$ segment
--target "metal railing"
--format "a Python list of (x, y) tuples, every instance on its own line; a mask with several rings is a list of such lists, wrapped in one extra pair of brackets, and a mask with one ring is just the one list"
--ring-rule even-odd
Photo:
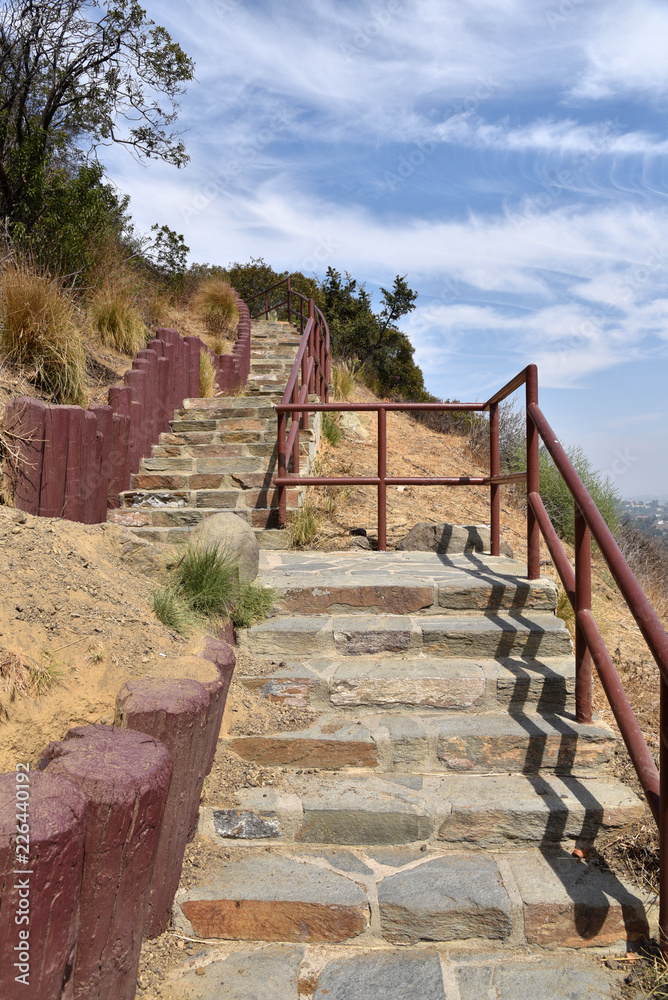
[[(387, 545), (386, 487), (408, 485), (489, 486), (490, 494), (491, 555), (500, 555), (500, 486), (525, 481), (527, 490), (527, 576), (531, 581), (540, 578), (540, 539), (542, 535), (575, 614), (576, 719), (583, 724), (592, 721), (592, 664), (595, 666), (660, 834), (660, 902), (659, 925), (661, 950), (668, 955), (668, 725), (668, 636), (595, 504), (538, 405), (538, 378), (536, 365), (530, 365), (483, 403), (402, 403), (390, 402), (358, 403), (330, 402), (325, 396), (321, 403), (308, 402), (304, 388), (295, 399), (297, 361), (282, 402), (276, 406), (278, 417), (278, 475), (274, 480), (279, 489), (280, 523), (286, 524), (286, 490), (291, 486), (375, 485), (378, 492), (378, 547), (382, 552)], [(412, 412), (419, 410), (489, 412), (490, 468), (488, 476), (429, 477), (387, 476), (387, 411)], [(595, 541), (635, 620), (660, 671), (660, 758), (658, 771), (591, 610), (591, 538)], [(376, 411), (378, 421), (377, 476), (299, 476), (299, 429), (308, 413), (325, 411)], [(573, 497), (575, 518), (575, 565), (573, 569), (540, 496), (539, 467), (540, 440), (544, 444)], [(526, 393), (527, 472), (503, 475), (500, 470), (499, 427), (499, 403), (524, 384)], [(308, 357), (309, 322), (300, 349), (301, 365)], [(292, 476), (287, 474), (287, 456), (292, 454)], [(288, 414), (292, 416), (290, 435), (286, 431)]]

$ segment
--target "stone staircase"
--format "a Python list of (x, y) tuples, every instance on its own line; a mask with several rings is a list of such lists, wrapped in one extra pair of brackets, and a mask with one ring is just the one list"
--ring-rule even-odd
[(600, 865), (587, 860), (592, 845), (641, 816), (641, 801), (610, 773), (615, 735), (601, 720), (582, 726), (574, 718), (574, 665), (570, 635), (555, 613), (557, 592), (550, 580), (527, 581), (525, 566), (506, 557), (399, 552), (294, 553), (264, 552), (260, 578), (278, 592), (277, 615), (238, 635), (253, 664), (242, 683), (272, 701), (312, 710), (315, 720), (303, 730), (230, 738), (231, 748), (243, 758), (277, 768), (275, 784), (238, 790), (238, 807), (204, 807), (199, 830), (218, 850), (219, 865), (200, 873), (199, 884), (179, 894), (175, 908), (176, 925), (189, 939), (221, 940), (212, 956), (202, 949), (185, 967), (177, 996), (241, 1000), (403, 1000), (415, 996), (429, 1000), (616, 997), (620, 976), (586, 953), (588, 947), (620, 950), (648, 935), (654, 919), (651, 901)]
[[(282, 397), (301, 338), (293, 326), (282, 322), (254, 321), (252, 330), (251, 369), (247, 387), (239, 395), (187, 399), (170, 424), (170, 432), (162, 435), (131, 481), (131, 488), (120, 495), (120, 509), (110, 512), (108, 520), (127, 526), (148, 540), (178, 543), (186, 541), (190, 530), (204, 518), (223, 510), (233, 512), (248, 521), (255, 530), (261, 547), (286, 547), (288, 540), (286, 532), (278, 530), (277, 493), (271, 484), (276, 471), (277, 421), (274, 406)], [(308, 467), (316, 442), (312, 431), (302, 433), (302, 472)], [(290, 490), (288, 494), (288, 509), (294, 509), (298, 502), (298, 490)]]

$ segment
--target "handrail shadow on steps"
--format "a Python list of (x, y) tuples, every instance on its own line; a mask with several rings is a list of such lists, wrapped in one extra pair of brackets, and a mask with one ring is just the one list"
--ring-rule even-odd
[[(500, 555), (500, 489), (503, 484), (527, 483), (527, 578), (534, 581), (540, 578), (540, 540), (542, 535), (575, 614), (576, 718), (579, 723), (592, 722), (592, 668), (594, 664), (660, 834), (660, 884), (659, 945), (668, 958), (668, 636), (595, 504), (538, 405), (538, 375), (536, 365), (530, 364), (483, 403), (401, 403), (397, 402), (349, 403), (330, 401), (331, 346), (326, 319), (311, 300), (291, 289), (288, 277), (248, 300), (263, 299), (264, 305), (259, 314), (286, 307), (289, 319), (297, 314), (303, 334), (299, 353), (282, 401), (275, 407), (278, 419), (278, 475), (273, 479), (279, 490), (279, 525), (286, 525), (286, 490), (291, 486), (371, 485), (378, 489), (378, 550), (386, 550), (386, 503), (388, 486), (413, 485), (490, 486), (491, 555)], [(410, 412), (419, 410), (489, 412), (490, 468), (488, 476), (430, 477), (387, 476), (387, 412)], [(660, 768), (655, 764), (591, 609), (591, 543), (592, 535), (636, 622), (660, 672)], [(378, 470), (376, 476), (301, 476), (299, 466), (299, 429), (307, 425), (309, 412), (372, 411), (378, 415)], [(573, 569), (540, 496), (539, 465), (539, 441), (543, 442), (573, 498), (575, 518), (575, 565)], [(527, 471), (519, 474), (501, 474), (499, 438), (499, 404), (520, 387), (525, 386)], [(270, 307), (270, 293), (286, 285), (285, 297)], [(308, 395), (316, 391), (321, 403), (312, 402)], [(292, 459), (292, 475), (287, 476), (289, 455)], [(292, 419), (289, 436), (287, 432), (288, 415)], [(304, 304), (308, 302), (308, 318), (304, 317)], [(301, 390), (296, 386), (301, 369)]]

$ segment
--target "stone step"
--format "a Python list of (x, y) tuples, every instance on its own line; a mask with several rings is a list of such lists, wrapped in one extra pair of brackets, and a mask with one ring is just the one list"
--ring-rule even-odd
[(274, 657), (323, 655), (335, 653), (346, 656), (384, 652), (405, 654), (412, 653), (451, 658), (562, 657), (572, 654), (571, 639), (563, 621), (550, 613), (533, 612), (521, 615), (497, 614), (492, 616), (398, 615), (373, 614), (276, 617), (258, 624), (240, 633), (239, 644), (254, 655)]
[(614, 733), (605, 723), (580, 724), (570, 717), (530, 713), (514, 716), (503, 713), (471, 714), (433, 712), (429, 715), (358, 712), (353, 719), (347, 714), (325, 714), (304, 730), (272, 732), (259, 735), (230, 737), (229, 746), (239, 757), (262, 765), (337, 770), (351, 767), (376, 768), (380, 771), (406, 773), (463, 772), (485, 774), (515, 773), (534, 774), (544, 770), (562, 774), (600, 774), (606, 771), (614, 753)]
[[(237, 409), (248, 409), (254, 412), (258, 410), (269, 409), (269, 405), (266, 401), (261, 403), (245, 395), (220, 396), (209, 398), (194, 398), (185, 400), (182, 408), (176, 411), (177, 414), (191, 417), (201, 414), (204, 419), (210, 419), (213, 413), (219, 414), (223, 417), (233, 415)], [(280, 395), (276, 393), (276, 402), (280, 402)]]
[[(128, 529), (138, 536), (148, 542), (161, 544), (178, 545), (186, 544), (190, 538), (192, 527), (163, 527), (127, 525)], [(290, 548), (290, 534), (284, 530), (259, 528), (254, 528), (259, 548), (274, 551)]]
[[(276, 528), (278, 524), (278, 510), (274, 508), (260, 508), (224, 507), (198, 508), (187, 506), (181, 508), (165, 506), (161, 508), (122, 508), (109, 514), (108, 521), (128, 527), (137, 528), (147, 527), (172, 528), (187, 528), (194, 527), (207, 517), (224, 512), (234, 514), (249, 523), (252, 527), (263, 528)], [(293, 514), (297, 508), (287, 507), (288, 515)]]
[[(618, 995), (628, 971), (626, 962), (617, 963), (623, 968), (611, 971), (597, 954), (558, 952), (536, 954), (525, 946), (514, 949), (505, 942), (503, 950), (487, 948), (483, 953), (469, 952), (465, 944), (454, 951), (447, 945), (392, 946), (378, 943), (366, 947), (357, 940), (345, 945), (310, 945), (306, 943), (265, 943), (258, 945), (235, 943), (218, 946), (229, 953), (223, 955), (206, 953), (187, 960), (171, 977), (159, 982), (173, 1000), (256, 1000), (404, 1000), (415, 997), (421, 1000), (586, 1000), (609, 1000)], [(601, 909), (591, 909), (594, 924), (604, 916)], [(624, 958), (621, 938), (616, 951)], [(607, 926), (599, 934), (604, 939)]]
[[(275, 847), (250, 856), (233, 847), (228, 860), (218, 875), (200, 877), (200, 884), (177, 894), (177, 925), (192, 938), (362, 946), (417, 945), (421, 942), (482, 941), (486, 948), (539, 946), (544, 948), (600, 946), (642, 941), (656, 918), (648, 898), (611, 874), (561, 852), (522, 851), (489, 853), (387, 848), (360, 851), (328, 849), (286, 853)], [(339, 998), (408, 997), (412, 992), (378, 993), (370, 982), (372, 992), (334, 993)]]
[(499, 612), (554, 611), (557, 605), (558, 590), (553, 581), (543, 578), (533, 581), (526, 580), (526, 565), (515, 560), (483, 554), (450, 556), (446, 560), (434, 552), (366, 552), (291, 553), (272, 560), (263, 560), (260, 569), (264, 582), (275, 589), (279, 597), (276, 610), (288, 615), (343, 614), (358, 611), (395, 614), (414, 614), (418, 612), (456, 614), (465, 611)]
[[(492, 775), (464, 774), (408, 775), (375, 773), (361, 770), (341, 773), (289, 773), (282, 776), (280, 787), (241, 788), (237, 793), (238, 813), (257, 825), (265, 839), (289, 843), (359, 846), (428, 843), (435, 847), (447, 845), (460, 849), (568, 845), (588, 848), (596, 838), (640, 819), (645, 805), (628, 787), (612, 777), (592, 777), (518, 774)], [(215, 814), (221, 810), (206, 807), (201, 810), (200, 833), (215, 837)], [(239, 834), (217, 834), (221, 845)]]
[(574, 659), (451, 659), (423, 656), (401, 657), (365, 655), (351, 658), (338, 656), (282, 661), (266, 660), (263, 670), (261, 660), (252, 676), (241, 676), (241, 682), (270, 701), (297, 707), (354, 709), (359, 707), (435, 709), (462, 711), (488, 711), (503, 708), (515, 714), (524, 712), (561, 713), (574, 710)]

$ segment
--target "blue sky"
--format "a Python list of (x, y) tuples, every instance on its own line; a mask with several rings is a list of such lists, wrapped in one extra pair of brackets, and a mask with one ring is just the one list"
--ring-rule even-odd
[(596, 466), (609, 474), (623, 495), (668, 494), (668, 203), (665, 196), (668, 167), (668, 4), (646, 0), (378, 0), (303, 0), (298, 4), (252, 0), (145, 0), (146, 12), (169, 30), (196, 62), (196, 78), (182, 102), (181, 121), (192, 162), (180, 171), (160, 163), (138, 164), (123, 150), (103, 150), (110, 178), (131, 196), (131, 210), (140, 230), (164, 222), (184, 235), (194, 261), (224, 264), (262, 256), (276, 268), (324, 274), (328, 265), (349, 272), (373, 292), (401, 273), (419, 293), (416, 311), (403, 321), (430, 391), (445, 398), (482, 399), (532, 360), (538, 364), (543, 409), (565, 444), (581, 444)]

